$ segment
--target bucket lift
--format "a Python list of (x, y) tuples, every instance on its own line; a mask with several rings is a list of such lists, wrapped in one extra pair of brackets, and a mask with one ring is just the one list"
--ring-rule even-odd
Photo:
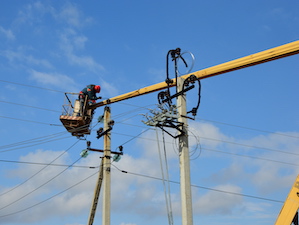
[(63, 106), (63, 111), (61, 117), (60, 115), (60, 120), (66, 129), (68, 131), (74, 136), (78, 137), (82, 137), (85, 135), (89, 135), (90, 133), (90, 124), (92, 120), (94, 110), (88, 108), (87, 98), (85, 99), (83, 103), (82, 104), (78, 98), (77, 99), (78, 93), (65, 93), (65, 98)]

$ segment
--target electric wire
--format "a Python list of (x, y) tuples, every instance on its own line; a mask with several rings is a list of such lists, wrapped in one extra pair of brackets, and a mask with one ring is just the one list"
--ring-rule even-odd
[(72, 138), (72, 136), (68, 137), (62, 137), (50, 140), (49, 138), (49, 140), (41, 141), (41, 142), (29, 145), (18, 147), (13, 148), (5, 150), (1, 150), (0, 153), (1, 153), (17, 150), (27, 148), (43, 144), (50, 142), (56, 141), (64, 139)]
[(4, 206), (0, 208), (0, 210), (2, 210), (16, 203), (17, 202), (18, 202), (31, 194), (44, 186), (49, 183), (53, 180), (59, 176), (63, 173), (70, 168), (82, 158), (83, 157), (80, 157), (69, 166), (57, 174), (47, 181), (37, 187), (21, 197)]
[(27, 105), (26, 104), (14, 103), (16, 102), (11, 102), (0, 100), (0, 102), (4, 103), (9, 104), (20, 106), (32, 108), (42, 110), (54, 112), (58, 112), (61, 113), (61, 111), (49, 109), (39, 107)]
[[(6, 116), (2, 116), (0, 115), (1, 118), (16, 120), (20, 121), (33, 123), (47, 125), (53, 126), (53, 125), (57, 126), (58, 125), (42, 122), (30, 120), (28, 120), (16, 118)], [(58, 126), (60, 126), (59, 124)]]
[[(284, 201), (267, 198), (251, 195), (228, 191), (223, 190), (214, 188), (211, 188), (203, 186), (191, 184), (191, 188), (192, 187), (218, 192), (219, 192), (227, 194), (236, 195), (244, 197), (252, 198), (260, 200), (268, 201), (278, 203), (284, 203)], [(128, 171), (120, 169), (113, 164), (112, 164), (113, 166), (116, 170), (125, 174), (129, 174), (142, 177), (151, 179), (156, 180), (162, 180), (162, 178), (152, 176)], [(180, 182), (170, 180), (169, 182), (176, 184), (180, 184)]]
[[(164, 134), (163, 130), (162, 132), (163, 144), (164, 155), (164, 159), (163, 158), (162, 160), (162, 155), (159, 142), (158, 130), (156, 127), (156, 136), (158, 148), (159, 158), (161, 171), (162, 177), (162, 181), (164, 189), (164, 193), (166, 204), (167, 213), (168, 217), (168, 221), (170, 225), (174, 225), (173, 224), (172, 203), (171, 202), (169, 177), (168, 167), (166, 150)], [(164, 174), (164, 173), (164, 169), (166, 172), (166, 180)], [(163, 160), (164, 160), (165, 164), (165, 166), (163, 166)]]
[(230, 144), (246, 147), (251, 148), (260, 149), (270, 151), (277, 152), (285, 154), (294, 155), (299, 156), (299, 153), (297, 153), (285, 151), (280, 150), (276, 149), (263, 147), (250, 145), (238, 143), (230, 141), (220, 140), (217, 139), (204, 137), (200, 137), (200, 138), (213, 141), (225, 143)]
[(50, 197), (43, 200), (26, 208), (10, 213), (4, 215), (0, 215), (0, 219), (1, 218), (18, 214), (33, 208), (46, 202), (66, 192), (82, 183), (99, 173), (99, 171), (98, 171), (94, 173), (80, 181), (67, 188), (62, 191), (59, 192), (54, 195), (50, 196)]
[(40, 173), (50, 165), (66, 153), (80, 141), (78, 140), (66, 150), (60, 154), (60, 155), (55, 158), (48, 164), (32, 175), (21, 183), (17, 185), (13, 188), (12, 188), (9, 190), (2, 193), (0, 193), (0, 196), (2, 196), (18, 188), (27, 182)]
[[(130, 135), (126, 135), (126, 136), (130, 136), (133, 138), (130, 138), (130, 139), (126, 141), (122, 144), (120, 145), (122, 146), (128, 143), (137, 138), (141, 135), (149, 130), (150, 128), (147, 129), (134, 136)], [(114, 132), (112, 133), (118, 134), (120, 133), (116, 133)]]
[(31, 85), (18, 83), (16, 82), (7, 81), (3, 80), (0, 80), (0, 82), (2, 82), (18, 85), (28, 87), (40, 89), (54, 92), (65, 93), (65, 91), (61, 91), (47, 88), (40, 87)]
[[(193, 160), (197, 159), (200, 155), (203, 149), (204, 150), (212, 151), (216, 152), (233, 155), (239, 157), (245, 157), (250, 158), (267, 161), (275, 163), (279, 163), (292, 166), (299, 166), (299, 165), (292, 163), (282, 161), (278, 160), (269, 159), (265, 158), (256, 157), (248, 155), (244, 155), (235, 153), (224, 152), (219, 150), (206, 148), (202, 147), (200, 143), (199, 144), (200, 151), (198, 157), (191, 159)], [(112, 132), (112, 134), (120, 135), (125, 136), (132, 137), (132, 140), (136, 138), (137, 138), (141, 139), (155, 142), (156, 140), (152, 138), (148, 138), (144, 137), (134, 136), (132, 135), (115, 132)], [(171, 142), (165, 142), (173, 145), (175, 143)], [(177, 147), (173, 149), (177, 149), (179, 147), (175, 146)], [(174, 151), (177, 152), (177, 151), (178, 150)], [(222, 140), (217, 140), (220, 141)], [(202, 138), (201, 136), (200, 138)], [(250, 147), (252, 147), (251, 145)]]
[(260, 129), (247, 127), (233, 124), (222, 122), (217, 121), (213, 120), (204, 119), (200, 118), (197, 117), (196, 120), (198, 120), (210, 122), (224, 125), (234, 127), (250, 130), (254, 131), (258, 131), (259, 132), (272, 134), (282, 136), (293, 138), (299, 139), (299, 136), (295, 136), (291, 135), (278, 132), (269, 131)]
[(68, 132), (58, 132), (60, 133), (56, 133), (44, 136), (33, 138), (27, 140), (21, 141), (14, 143), (0, 146), (0, 149), (4, 149), (14, 147), (20, 146), (28, 144), (35, 143), (42, 141), (48, 140), (53, 138), (57, 138), (55, 137), (60, 136), (67, 133)]
[(287, 162), (271, 159), (263, 158), (254, 156), (246, 155), (235, 153), (227, 152), (213, 149), (207, 148), (202, 148), (202, 150), (210, 151), (219, 153), (224, 154), (236, 156), (245, 158), (249, 158), (254, 159), (266, 161), (276, 163), (288, 165), (293, 166), (299, 167), (299, 164)]
[(95, 169), (99, 167), (100, 166), (84, 166), (74, 165), (60, 164), (56, 164), (50, 163), (52, 164), (46, 163), (35, 162), (23, 161), (8, 160), (4, 160), (0, 159), (0, 162), (9, 163), (23, 164), (34, 165), (45, 165), (49, 166), (64, 167), (72, 167), (90, 169)]

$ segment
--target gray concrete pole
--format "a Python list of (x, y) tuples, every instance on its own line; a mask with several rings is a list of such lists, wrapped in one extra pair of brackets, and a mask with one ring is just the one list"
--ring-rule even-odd
[[(111, 134), (109, 131), (108, 133), (104, 135), (104, 143), (103, 174), (103, 206), (102, 221), (102, 225), (110, 225), (111, 203)], [(111, 114), (110, 107), (105, 107), (104, 116), (104, 131), (108, 129), (109, 129), (109, 125)]]
[[(182, 217), (182, 225), (193, 225), (192, 199), (191, 188), (190, 169), (190, 165), (189, 150), (188, 141), (187, 118), (183, 117), (187, 115), (186, 104), (186, 97), (185, 93), (182, 95), (178, 96), (177, 101), (177, 105), (179, 116), (178, 121), (184, 123), (183, 130), (185, 134), (179, 137), (179, 146), (180, 168), (180, 177), (181, 195)], [(179, 77), (178, 80), (178, 91), (182, 90), (184, 79)]]

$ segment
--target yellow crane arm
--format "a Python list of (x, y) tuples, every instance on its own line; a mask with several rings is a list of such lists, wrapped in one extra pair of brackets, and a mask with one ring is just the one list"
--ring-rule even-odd
[(298, 225), (298, 216), (297, 214), (299, 206), (299, 176), (297, 176), (297, 178), (293, 186), (290, 191), (288, 196), (281, 210), (275, 223), (275, 225), (291, 225), (292, 221), (295, 225)]
[[(191, 74), (195, 75), (198, 79), (202, 79), (240, 69), (252, 66), (270, 61), (293, 55), (298, 54), (299, 52), (299, 40), (293, 42), (273, 48), (257, 53), (237, 59), (224, 63), (201, 70), (182, 76), (182, 78), (188, 78)], [(150, 93), (168, 88), (166, 82), (162, 82), (160, 83), (149, 86), (124, 94), (102, 101), (91, 106), (90, 108), (94, 109), (101, 106), (117, 102), (131, 98)], [(175, 86), (177, 81), (173, 78), (173, 83), (169, 86)]]

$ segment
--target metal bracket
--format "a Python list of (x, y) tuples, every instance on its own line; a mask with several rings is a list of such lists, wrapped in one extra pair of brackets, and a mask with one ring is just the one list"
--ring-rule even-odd
[[(148, 120), (146, 121), (141, 121), (144, 123), (149, 126), (153, 126), (158, 127), (174, 138), (176, 138), (185, 134), (185, 133), (182, 128), (184, 124), (185, 123), (179, 122), (178, 121), (178, 116), (176, 106), (170, 106), (168, 109), (164, 107), (165, 105), (162, 104), (157, 107), (160, 109), (159, 111), (155, 110), (150, 111), (153, 115), (154, 116), (144, 115)], [(173, 128), (179, 131), (181, 133), (177, 135), (176, 136), (172, 134), (165, 129), (165, 127), (169, 128)]]

